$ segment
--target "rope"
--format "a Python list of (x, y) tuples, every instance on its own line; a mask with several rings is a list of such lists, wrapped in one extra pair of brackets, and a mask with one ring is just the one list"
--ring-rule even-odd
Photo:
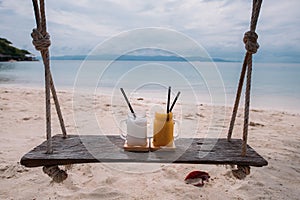
[(51, 114), (50, 93), (50, 76), (49, 55), (48, 48), (51, 44), (49, 35), (46, 31), (46, 25), (45, 16), (44, 9), (44, 1), (40, 0), (40, 13), (39, 10), (38, 4), (36, 0), (32, 0), (33, 2), (36, 19), (37, 24), (37, 28), (33, 30), (32, 34), (31, 35), (33, 39), (33, 44), (38, 51), (40, 51), (42, 56), (45, 70), (45, 82), (46, 114), (46, 127), (47, 149), (47, 153), (51, 153), (53, 152), (51, 135)]
[(65, 138), (66, 136), (66, 132), (58, 100), (51, 73), (50, 68), (49, 55), (49, 51), (48, 49), (51, 44), (50, 37), (47, 31), (46, 23), (45, 8), (44, 0), (40, 0), (40, 8), (37, 1), (38, 0), (32, 0), (33, 4), (37, 28), (35, 28), (31, 34), (33, 40), (32, 42), (36, 49), (41, 52), (41, 55), (43, 60), (45, 71), (45, 87), (46, 109), (46, 127), (47, 149), (47, 153), (53, 153), (51, 134), (51, 111), (50, 92), (50, 88), (52, 93), (55, 104), (62, 131)]
[(246, 88), (245, 101), (244, 118), (243, 136), (242, 151), (242, 156), (244, 156), (246, 155), (247, 147), (248, 127), (249, 121), (249, 116), (250, 98), (251, 81), (252, 67), (252, 54), (250, 54), (250, 56), (248, 58), (248, 62), (247, 77)]
[(56, 165), (54, 166), (44, 166), (43, 168), (43, 172), (48, 175), (48, 176), (52, 178), (53, 181), (57, 183), (61, 183), (65, 180), (67, 179), (68, 175), (66, 171), (61, 169)]
[(36, 50), (41, 51), (45, 51), (49, 49), (47, 48), (51, 45), (50, 36), (48, 33), (46, 33), (43, 35), (41, 30), (40, 28), (36, 28), (35, 30), (34, 28), (31, 34), (31, 35), (33, 39), (33, 41), (32, 42), (36, 49)]
[(242, 179), (243, 179), (248, 175), (250, 174), (250, 166), (244, 165), (239, 165), (238, 164), (237, 169), (232, 170), (232, 174), (237, 178), (241, 180)]
[(247, 51), (244, 61), (241, 73), (237, 91), (235, 102), (233, 110), (227, 138), (230, 142), (232, 134), (235, 121), (239, 103), (243, 84), (246, 71), (247, 71), (247, 79), (245, 97), (244, 123), (243, 132), (242, 157), (246, 155), (247, 147), (248, 128), (249, 120), (250, 95), (251, 85), (252, 63), (252, 54), (256, 53), (260, 45), (257, 42), (258, 36), (255, 32), (256, 27), (262, 2), (262, 0), (253, 0), (252, 13), (250, 26), (250, 30), (244, 34), (243, 42), (245, 43), (245, 48)]
[(243, 42), (245, 43), (245, 48), (247, 51), (247, 52), (251, 54), (255, 54), (257, 51), (259, 47), (259, 44), (257, 43), (258, 35), (253, 31), (249, 31), (244, 34)]
[(238, 108), (241, 95), (241, 93), (243, 85), (245, 75), (247, 67), (247, 62), (249, 54), (247, 52), (244, 59), (244, 61), (242, 69), (240, 76), (238, 87), (236, 95), (236, 98), (234, 106), (230, 123), (230, 124), (227, 138), (229, 142), (231, 139), (232, 134), (236, 117)]
[(57, 113), (60, 123), (61, 129), (63, 134), (63, 138), (66, 138), (67, 134), (65, 127), (64, 122), (62, 115), (62, 114), (59, 103), (55, 88), (53, 80), (51, 73), (50, 74), (50, 82), (51, 90), (55, 105)]

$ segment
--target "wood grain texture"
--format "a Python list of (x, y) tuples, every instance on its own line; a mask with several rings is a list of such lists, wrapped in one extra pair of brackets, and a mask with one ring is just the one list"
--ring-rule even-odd
[(223, 138), (218, 139), (206, 138), (181, 138), (175, 141), (176, 150), (169, 152), (159, 150), (152, 152), (129, 152), (123, 150), (124, 142), (118, 135), (68, 135), (65, 140), (62, 135), (56, 135), (52, 137), (53, 147), (53, 154), (46, 154), (46, 142), (44, 142), (23, 156), (21, 160), (21, 164), (27, 167), (33, 167), (55, 165), (61, 165), (81, 163), (110, 162), (132, 162), (155, 163), (182, 163), (205, 164), (220, 164), (243, 165), (255, 166), (259, 167), (267, 165), (269, 163), (248, 145), (246, 157), (241, 157), (241, 152), (242, 140), (238, 139), (233, 139), (229, 142)]

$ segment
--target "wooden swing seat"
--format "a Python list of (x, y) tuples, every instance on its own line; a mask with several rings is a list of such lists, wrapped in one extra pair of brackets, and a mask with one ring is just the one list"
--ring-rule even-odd
[(68, 135), (66, 139), (61, 135), (52, 136), (53, 154), (46, 154), (47, 146), (47, 141), (44, 142), (23, 156), (21, 160), (21, 164), (27, 167), (33, 167), (59, 165), (64, 165), (80, 163), (114, 162), (156, 163), (212, 164), (234, 165), (262, 167), (269, 163), (253, 149), (248, 144), (246, 156), (241, 156), (242, 139), (232, 139), (228, 141), (224, 138), (216, 139), (210, 138), (181, 138), (175, 141), (176, 150), (170, 151), (138, 152), (129, 152), (123, 150), (124, 141), (117, 135)]

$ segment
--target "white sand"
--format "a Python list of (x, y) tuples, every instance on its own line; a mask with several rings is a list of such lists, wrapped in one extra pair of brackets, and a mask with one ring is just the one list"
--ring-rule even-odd
[[(73, 165), (72, 169), (68, 170), (69, 178), (61, 184), (50, 184), (51, 179), (43, 173), (41, 168), (25, 168), (19, 164), (20, 159), (25, 153), (45, 140), (44, 94), (43, 89), (0, 87), (0, 118), (1, 122), (0, 137), (0, 199), (299, 199), (300, 193), (299, 187), (300, 183), (300, 115), (279, 111), (251, 110), (251, 125), (249, 131), (249, 144), (269, 162), (268, 166), (260, 168), (252, 167), (250, 175), (243, 180), (238, 180), (232, 176), (230, 166), (162, 164), (83, 164)], [(68, 133), (76, 134), (78, 129), (88, 123), (83, 117), (80, 123), (74, 123), (73, 114), (79, 111), (72, 107), (72, 92), (58, 92)], [(197, 135), (203, 134), (209, 125), (212, 107), (204, 106), (198, 106), (198, 110), (190, 110), (188, 114), (184, 113), (182, 117), (186, 124), (182, 126), (182, 132), (188, 130), (190, 123), (194, 123), (197, 117), (201, 117), (201, 123)], [(101, 102), (96, 104), (96, 110), (97, 119), (102, 122), (102, 131), (118, 133), (118, 129), (113, 126), (114, 120), (107, 117), (111, 112), (110, 97), (102, 97)], [(210, 182), (199, 188), (185, 184), (184, 179), (187, 174), (194, 170), (200, 170), (207, 171), (211, 177)], [(239, 112), (233, 137), (241, 138), (242, 122), (242, 111)], [(226, 137), (231, 111), (231, 109), (227, 107), (225, 124), (221, 123), (222, 137)], [(60, 133), (60, 129), (55, 111), (53, 115), (53, 134)], [(83, 106), (78, 110), (85, 111), (93, 108), (89, 106)], [(119, 114), (124, 116), (125, 112), (121, 110)], [(131, 173), (139, 170), (143, 173)], [(132, 171), (130, 174), (124, 170)], [(151, 168), (156, 170), (151, 172)]]

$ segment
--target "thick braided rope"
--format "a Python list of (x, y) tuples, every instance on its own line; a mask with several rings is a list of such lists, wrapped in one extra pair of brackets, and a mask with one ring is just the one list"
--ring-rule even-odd
[[(59, 102), (54, 84), (54, 82), (51, 74), (49, 60), (49, 55), (48, 46), (46, 50), (47, 50), (48, 54), (46, 55), (49, 68), (50, 84), (50, 86), (56, 109), (57, 113), (60, 123), (61, 128), (63, 135), (64, 138), (66, 138), (66, 134), (67, 135), (62, 114), (60, 107)], [(51, 45), (50, 41), (50, 37), (48, 33), (47, 32), (46, 21), (45, 10), (44, 1), (42, 0), (40, 0), (40, 4), (41, 16), (40, 22), (38, 26), (39, 28), (39, 25), (42, 29), (42, 33), (46, 35), (44, 36), (49, 36), (49, 42)], [(38, 18), (40, 18), (39, 16), (38, 14)]]
[(55, 88), (51, 73), (50, 74), (50, 83), (52, 95), (54, 100), (57, 113), (60, 123), (61, 128), (63, 135), (64, 138), (66, 138), (67, 134), (64, 122), (62, 115), (62, 114), (59, 103)]
[(242, 156), (246, 156), (247, 146), (248, 129), (249, 119), (250, 99), (251, 82), (252, 66), (252, 54), (250, 54), (247, 61), (248, 65), (247, 74), (246, 91), (245, 96), (245, 100), (244, 117), (243, 134), (242, 152)]
[(227, 139), (229, 142), (231, 139), (233, 130), (236, 117), (238, 109), (242, 89), (245, 75), (247, 67), (247, 63), (249, 54), (247, 53), (246, 53), (243, 64), (242, 68), (238, 85), (237, 93), (236, 94), (236, 98), (233, 110), (228, 132)]
[(40, 23), (42, 30), (42, 34), (46, 35), (47, 33), (46, 19), (45, 12), (45, 5), (44, 0), (40, 0), (40, 14), (41, 16)]
[[(231, 138), (237, 113), (239, 103), (242, 89), (244, 81), (245, 74), (247, 69), (247, 67), (251, 62), (251, 66), (252, 64), (252, 54), (256, 53), (259, 47), (259, 45), (257, 42), (258, 37), (256, 33), (252, 31), (247, 31), (244, 36), (243, 41), (245, 43), (245, 47), (247, 51), (246, 55), (245, 56), (241, 72), (239, 81), (238, 86), (236, 97), (236, 101), (235, 102), (231, 120), (228, 133), (227, 139), (230, 140)], [(251, 58), (249, 61), (250, 56)], [(248, 91), (247, 89), (246, 92)]]
[(258, 20), (261, 7), (262, 3), (262, 0), (253, 0), (252, 13), (250, 28), (251, 31), (255, 31), (256, 29), (257, 24)]
[(49, 54), (48, 50), (45, 50), (41, 51), (42, 56), (45, 67), (45, 85), (46, 103), (46, 123), (47, 141), (47, 153), (51, 153), (53, 152), (51, 134), (51, 111), (50, 92), (50, 73), (49, 58)]
[(59, 104), (50, 70), (49, 53), (48, 48), (51, 44), (50, 37), (46, 30), (47, 30), (46, 26), (45, 7), (44, 1), (40, 0), (40, 10), (38, 5), (37, 0), (32, 0), (33, 4), (37, 28), (33, 30), (31, 35), (33, 39), (33, 44), (36, 49), (40, 51), (42, 56), (45, 69), (45, 85), (46, 107), (46, 126), (47, 148), (47, 153), (52, 153), (53, 151), (52, 147), (51, 132), (51, 112), (50, 93), (50, 89), (51, 89), (60, 123), (61, 127), (64, 137), (66, 137), (66, 132)]
[(40, 51), (44, 51), (48, 49), (48, 47), (51, 45), (50, 36), (47, 32), (44, 36), (42, 33), (41, 28), (36, 28), (32, 31), (31, 35), (33, 39), (33, 41), (32, 42), (36, 49), (36, 50)]
[[(254, 31), (255, 34), (250, 33), (246, 32), (243, 39), (244, 43), (245, 43), (245, 47), (247, 51), (244, 60), (242, 70), (240, 75), (240, 79), (238, 85), (237, 93), (236, 94), (236, 98), (233, 110), (230, 124), (227, 138), (230, 140), (232, 135), (233, 130), (239, 103), (243, 84), (246, 71), (248, 62), (248, 57), (249, 57), (251, 53), (253, 53), (257, 52), (257, 48), (259, 48), (259, 46), (257, 43), (257, 35)], [(258, 16), (262, 1), (258, 2), (259, 4), (258, 6), (256, 0), (253, 1), (252, 14), (250, 28), (250, 32), (255, 30), (258, 18)], [(250, 37), (250, 39), (247, 38)]]
[(54, 166), (44, 166), (43, 168), (43, 172), (49, 176), (50, 177), (51, 177), (54, 182), (59, 183), (60, 183), (67, 179), (68, 175), (66, 171), (61, 169), (56, 165)]
[(255, 54), (257, 51), (259, 47), (259, 44), (257, 43), (258, 35), (253, 31), (249, 31), (244, 34), (243, 42), (245, 43), (245, 48), (247, 51), (247, 52), (251, 54)]
[(34, 7), (35, 14), (36, 18), (38, 17), (39, 19), (36, 19), (37, 24), (37, 28), (33, 30), (32, 34), (31, 35), (33, 39), (33, 44), (37, 50), (41, 52), (45, 70), (45, 82), (46, 114), (46, 127), (47, 149), (47, 153), (51, 153), (53, 152), (51, 135), (51, 112), (50, 91), (50, 74), (49, 53), (48, 48), (51, 44), (50, 39), (50, 37), (46, 30), (46, 21), (45, 16), (44, 1), (40, 0), (40, 8), (39, 10), (38, 4), (36, 0), (32, 0)]
[(247, 69), (247, 82), (246, 89), (245, 102), (244, 121), (243, 136), (242, 155), (244, 156), (246, 155), (247, 143), (248, 129), (249, 117), (250, 95), (251, 84), (252, 62), (252, 54), (256, 53), (259, 46), (257, 42), (258, 37), (255, 31), (257, 23), (262, 2), (262, 0), (253, 0), (252, 12), (250, 28), (250, 31), (246, 32), (244, 36), (243, 41), (245, 43), (245, 47), (247, 51), (244, 61), (241, 73), (237, 91), (236, 98), (233, 110), (229, 128), (227, 139), (230, 140), (232, 135), (233, 130), (239, 103), (243, 84), (246, 71)]
[(251, 84), (252, 64), (252, 54), (256, 53), (259, 46), (257, 42), (258, 36), (255, 32), (256, 27), (262, 2), (262, 0), (254, 0), (253, 3), (253, 12), (251, 20), (250, 31), (246, 33), (245, 34), (244, 39), (245, 47), (247, 51), (250, 55), (248, 58), (247, 65), (248, 66), (247, 73), (247, 81), (246, 86), (245, 101), (244, 118), (243, 137), (242, 152), (242, 156), (246, 156), (247, 148), (248, 129), (249, 123), (249, 119), (250, 99)]

